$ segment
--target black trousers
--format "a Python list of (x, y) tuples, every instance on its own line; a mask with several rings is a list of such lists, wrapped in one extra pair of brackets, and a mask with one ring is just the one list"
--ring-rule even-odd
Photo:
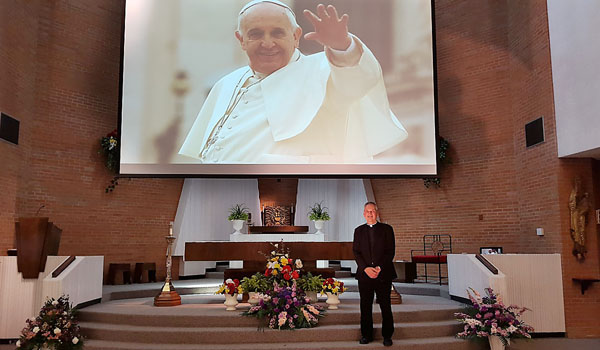
[(390, 297), (391, 287), (391, 281), (383, 281), (375, 279), (376, 280), (362, 281), (358, 281), (359, 292), (360, 296), (361, 326), (361, 332), (362, 336), (369, 339), (373, 339), (373, 319), (372, 312), (374, 296), (376, 294), (379, 304), (382, 316), (382, 334), (383, 338), (391, 338), (394, 332), (394, 325), (393, 316), (391, 308), (391, 301)]

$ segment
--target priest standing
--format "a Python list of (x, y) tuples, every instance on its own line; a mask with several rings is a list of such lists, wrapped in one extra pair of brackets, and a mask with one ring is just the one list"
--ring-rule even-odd
[(392, 282), (397, 276), (393, 264), (393, 260), (395, 253), (395, 238), (392, 226), (377, 221), (378, 211), (376, 204), (372, 202), (367, 202), (364, 207), (363, 214), (367, 222), (354, 230), (353, 251), (358, 266), (356, 276), (358, 283), (360, 298), (361, 326), (361, 335), (360, 344), (367, 344), (373, 340), (373, 319), (372, 312), (374, 295), (376, 294), (382, 316), (382, 327), (383, 345), (388, 346), (393, 345), (392, 338), (394, 326), (390, 295)]
[(390, 109), (380, 66), (373, 54), (357, 37), (348, 32), (348, 15), (339, 16), (335, 7), (319, 4), (315, 13), (305, 9), (304, 14), (314, 27), (314, 31), (304, 35), (305, 39), (316, 41), (324, 46), (324, 51), (306, 57), (298, 49), (302, 32), (290, 7), (277, 0), (254, 0), (245, 5), (239, 13), (236, 37), (248, 57), (249, 65), (234, 71), (219, 80), (211, 90), (192, 127), (179, 153), (198, 159), (203, 163), (273, 164), (298, 163), (370, 163), (379, 154), (398, 144), (407, 137), (407, 132)]

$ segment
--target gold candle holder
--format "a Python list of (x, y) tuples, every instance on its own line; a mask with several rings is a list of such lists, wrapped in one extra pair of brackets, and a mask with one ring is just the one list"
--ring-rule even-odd
[(173, 222), (170, 223), (169, 235), (165, 237), (168, 244), (167, 249), (166, 272), (166, 276), (164, 284), (159, 293), (154, 299), (154, 306), (172, 306), (181, 305), (181, 298), (174, 288), (171, 282), (172, 253), (172, 248), (173, 242), (177, 239), (173, 235)]

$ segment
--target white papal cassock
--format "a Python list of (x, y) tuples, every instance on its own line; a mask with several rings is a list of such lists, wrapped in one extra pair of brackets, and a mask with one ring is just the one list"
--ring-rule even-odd
[(355, 163), (372, 162), (374, 156), (398, 144), (407, 137), (407, 132), (390, 109), (379, 63), (369, 49), (353, 35), (353, 43), (346, 53), (327, 48), (325, 52), (304, 56), (297, 49), (289, 64), (265, 77), (253, 72), (248, 66), (238, 69), (219, 80), (211, 90), (190, 131), (179, 153), (199, 159), (202, 163)]

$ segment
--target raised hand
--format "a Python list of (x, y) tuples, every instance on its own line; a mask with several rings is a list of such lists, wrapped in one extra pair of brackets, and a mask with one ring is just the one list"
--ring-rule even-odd
[(318, 16), (309, 10), (304, 10), (304, 14), (314, 27), (314, 31), (307, 33), (304, 37), (308, 40), (314, 40), (325, 46), (327, 46), (337, 50), (346, 50), (350, 45), (352, 40), (348, 34), (348, 29), (347, 25), (349, 18), (348, 14), (343, 14), (340, 18), (335, 7), (330, 4), (326, 7), (322, 4), (317, 5), (317, 12)]

